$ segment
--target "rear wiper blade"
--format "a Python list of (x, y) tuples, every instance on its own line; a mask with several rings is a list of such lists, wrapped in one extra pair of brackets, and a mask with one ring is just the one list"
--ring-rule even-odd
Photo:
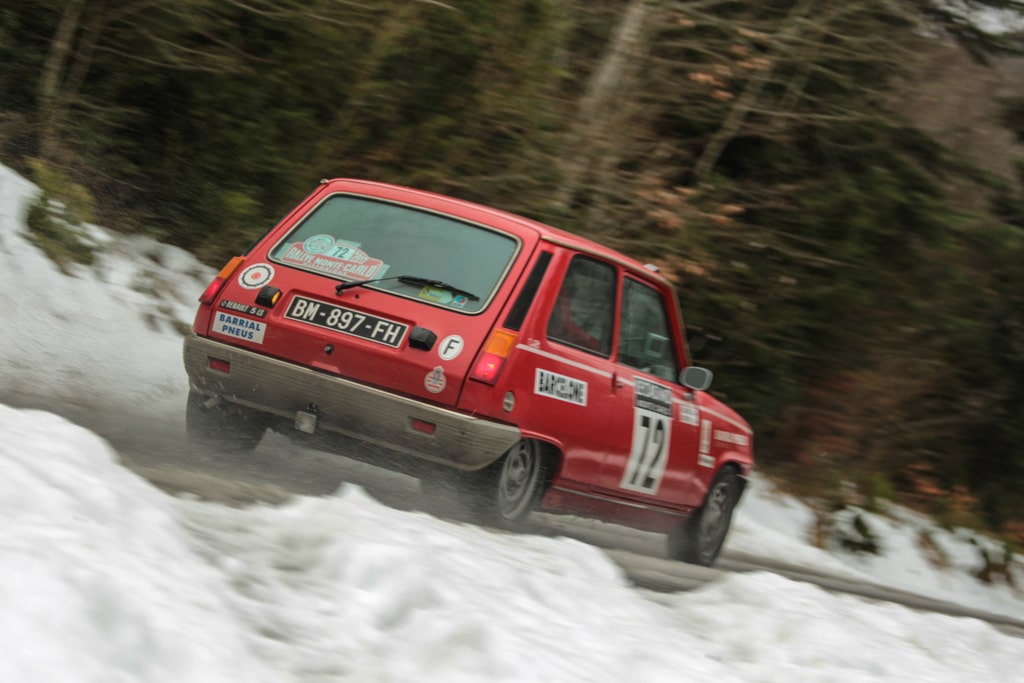
[(473, 293), (443, 281), (430, 279), (416, 276), (398, 276), (397, 278), (400, 282), (420, 286), (427, 286), (439, 289), (443, 289), (457, 295), (462, 295), (472, 301), (476, 301), (480, 298)]
[(480, 298), (473, 293), (466, 290), (442, 281), (417, 276), (405, 275), (401, 275), (368, 280), (341, 283), (336, 286), (336, 293), (340, 293), (345, 290), (370, 284), (390, 280), (397, 280), (403, 283), (418, 286), (427, 286), (446, 290), (456, 295), (461, 295), (472, 301), (476, 301)]

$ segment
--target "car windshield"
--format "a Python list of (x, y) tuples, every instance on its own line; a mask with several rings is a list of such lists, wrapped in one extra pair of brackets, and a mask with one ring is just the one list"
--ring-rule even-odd
[(366, 282), (368, 287), (390, 291), (398, 295), (468, 313), (483, 310), (502, 280), (518, 248), (518, 241), (509, 235), (449, 217), (403, 205), (350, 195), (332, 195), (311, 212), (270, 253), (271, 261), (314, 272), (345, 282)]

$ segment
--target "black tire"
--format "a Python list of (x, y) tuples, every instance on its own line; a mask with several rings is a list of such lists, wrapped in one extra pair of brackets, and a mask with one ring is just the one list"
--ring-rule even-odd
[(702, 506), (691, 518), (668, 534), (667, 543), (669, 557), (697, 565), (710, 566), (718, 556), (730, 526), (732, 514), (741, 492), (740, 483), (733, 467), (726, 467), (717, 476), (712, 483)]
[(236, 406), (212, 402), (209, 397), (190, 389), (187, 400), (186, 413), (186, 432), (190, 442), (203, 448), (231, 454), (244, 454), (253, 451), (259, 443), (266, 429), (266, 420), (261, 414)]
[(519, 441), (496, 462), (482, 471), (462, 473), (464, 488), (461, 496), (473, 520), (479, 523), (509, 529), (519, 528), (542, 497), (546, 484), (549, 464), (546, 451), (539, 442), (527, 439)]
[(499, 522), (516, 523), (524, 520), (536, 506), (543, 492), (545, 477), (545, 469), (544, 454), (538, 442), (530, 440), (522, 440), (510, 449), (500, 461), (501, 467), (497, 479), (495, 506)]

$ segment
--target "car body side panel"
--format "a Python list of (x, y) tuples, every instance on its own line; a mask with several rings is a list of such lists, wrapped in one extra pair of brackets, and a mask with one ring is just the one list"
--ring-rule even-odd
[(545, 333), (546, 324), (555, 300), (555, 294), (571, 254), (561, 252), (553, 259), (538, 294), (518, 335), (515, 346), (493, 388), (468, 380), (460, 406), (467, 410), (474, 406), (486, 407), (502, 401), (510, 391), (514, 398), (514, 410), (503, 414), (525, 433), (560, 447), (562, 460), (558, 477), (584, 482), (597, 480), (608, 442), (612, 435), (606, 418), (612, 409), (611, 385), (612, 367), (610, 360), (548, 340)]

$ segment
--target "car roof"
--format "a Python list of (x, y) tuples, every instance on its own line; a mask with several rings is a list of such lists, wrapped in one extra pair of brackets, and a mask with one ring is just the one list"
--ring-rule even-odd
[(370, 180), (346, 178), (322, 180), (321, 184), (328, 184), (331, 191), (350, 192), (396, 201), (407, 201), (421, 207), (501, 228), (515, 234), (527, 231), (537, 234), (541, 240), (613, 261), (650, 280), (669, 285), (666, 279), (640, 262), (616, 250), (584, 237), (517, 214), (466, 200), (423, 190)]

